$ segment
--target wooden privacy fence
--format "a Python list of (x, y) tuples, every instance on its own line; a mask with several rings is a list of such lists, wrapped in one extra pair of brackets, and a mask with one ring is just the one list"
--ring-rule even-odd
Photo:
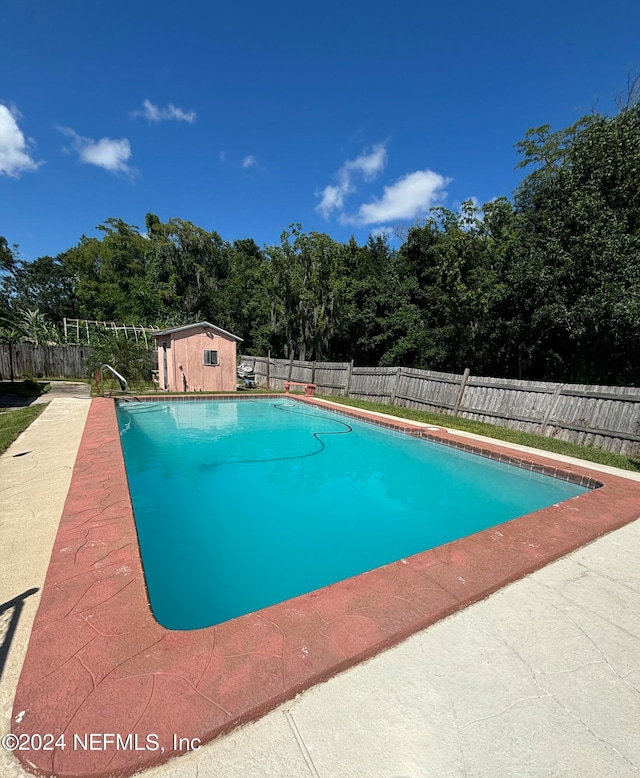
[(640, 454), (640, 388), (567, 384), (470, 376), (468, 369), (462, 375), (399, 367), (358, 367), (351, 362), (329, 363), (259, 357), (243, 357), (254, 365), (258, 384), (280, 391), (287, 380), (317, 383), (317, 394), (343, 396), (464, 417), (585, 445), (592, 445), (613, 452), (634, 456)]
[[(61, 379), (84, 379), (89, 377), (88, 360), (92, 349), (87, 346), (62, 346), (36, 345), (28, 342), (9, 343), (0, 344), (0, 380), (10, 380), (12, 366), (15, 379), (22, 379), (27, 377)], [(157, 364), (157, 351), (154, 351), (151, 360)]]
[(73, 346), (57, 346), (37, 345), (27, 342), (9, 344), (0, 344), (0, 375), (3, 380), (9, 379), (11, 375), (11, 365), (13, 365), (13, 373), (16, 380), (27, 377), (42, 378), (88, 378), (87, 362), (90, 351), (89, 347)]

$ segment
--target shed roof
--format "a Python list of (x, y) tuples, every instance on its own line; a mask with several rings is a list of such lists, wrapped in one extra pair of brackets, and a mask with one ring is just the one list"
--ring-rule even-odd
[(159, 331), (153, 333), (154, 338), (170, 334), (200, 327), (204, 329), (211, 329), (220, 335), (239, 342), (243, 340), (242, 338), (229, 332), (206, 321), (180, 326)]

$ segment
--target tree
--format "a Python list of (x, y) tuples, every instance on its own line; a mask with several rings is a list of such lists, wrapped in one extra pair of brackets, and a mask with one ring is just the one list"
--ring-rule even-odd
[(0, 236), (0, 273), (11, 273), (14, 271), (17, 258), (17, 246), (11, 248), (4, 236)]
[(270, 346), (270, 318), (269, 283), (270, 265), (267, 256), (252, 239), (236, 240), (225, 248), (227, 255), (228, 276), (220, 285), (220, 290), (218, 294), (216, 320), (226, 329), (243, 338), (242, 350), (246, 353), (264, 354)]
[(173, 219), (163, 225), (155, 214), (147, 214), (146, 221), (149, 231), (147, 253), (150, 277), (161, 299), (164, 310), (182, 310), (190, 315), (200, 311), (206, 318), (217, 319), (220, 292), (229, 273), (227, 248), (217, 232), (209, 232), (187, 221)]
[(342, 286), (338, 271), (341, 246), (324, 233), (303, 233), (300, 225), (291, 225), (289, 230), (282, 231), (280, 246), (267, 249), (271, 271), (271, 331), (274, 342), (282, 344), (286, 356), (296, 354), (300, 360), (310, 359), (321, 360), (326, 356), (331, 338), (335, 332)]
[(104, 233), (103, 239), (82, 237), (78, 244), (60, 256), (65, 271), (74, 278), (74, 288), (79, 315), (87, 319), (138, 322), (153, 321), (157, 313), (158, 294), (147, 268), (148, 242), (139, 232), (138, 228), (119, 219), (109, 218), (97, 228)]
[[(513, 271), (526, 324), (530, 359), (526, 369), (529, 376), (588, 382), (637, 383), (640, 366), (636, 346), (640, 332), (640, 198), (638, 183), (640, 175), (640, 106), (632, 106), (611, 117), (596, 115), (587, 117), (558, 135), (565, 139), (562, 156), (551, 168), (545, 163), (524, 180), (515, 197), (520, 226), (520, 245)], [(542, 150), (534, 146), (525, 148), (525, 161), (540, 165)], [(547, 136), (542, 146), (555, 142), (554, 135)]]
[(75, 318), (79, 313), (79, 308), (75, 293), (75, 279), (69, 267), (65, 265), (61, 258), (43, 256), (31, 262), (16, 260), (12, 275), (5, 278), (4, 286), (7, 292), (13, 309), (36, 310), (52, 322), (59, 324), (65, 316)]
[(341, 359), (353, 359), (363, 365), (392, 364), (398, 354), (406, 355), (409, 342), (420, 320), (411, 305), (406, 287), (399, 271), (397, 253), (391, 250), (384, 235), (370, 236), (365, 246), (359, 246), (353, 236), (343, 248), (340, 274), (343, 280), (343, 299), (340, 315), (332, 345), (332, 353)]
[(0, 280), (2, 284), (2, 293), (0, 299), (0, 317), (6, 318), (10, 309), (10, 304), (9, 300), (10, 296), (9, 285), (10, 285), (12, 276), (15, 270), (17, 259), (17, 246), (10, 248), (5, 237), (0, 236)]
[(441, 370), (460, 371), (469, 366), (476, 372), (481, 371), (486, 355), (485, 345), (489, 323), (489, 314), (497, 281), (496, 272), (491, 262), (490, 243), (483, 231), (478, 209), (471, 200), (463, 203), (460, 214), (441, 208), (434, 208), (423, 226), (412, 228), (399, 252), (399, 259), (405, 286), (419, 314), (419, 324), (413, 326), (412, 362), (414, 366)]

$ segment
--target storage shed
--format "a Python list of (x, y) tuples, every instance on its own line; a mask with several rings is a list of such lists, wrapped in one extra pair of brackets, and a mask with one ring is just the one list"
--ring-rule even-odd
[(154, 333), (158, 349), (159, 387), (171, 391), (235, 391), (237, 378), (236, 367), (236, 346), (243, 339), (205, 321), (164, 330)]

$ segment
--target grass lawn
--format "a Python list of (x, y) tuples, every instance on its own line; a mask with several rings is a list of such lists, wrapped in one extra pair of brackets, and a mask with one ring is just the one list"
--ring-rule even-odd
[(9, 446), (44, 410), (47, 407), (48, 403), (39, 404), (0, 413), (0, 453), (3, 453)]
[(575, 444), (552, 438), (464, 418), (371, 402), (333, 396), (324, 396), (322, 399), (350, 406), (444, 427), (456, 429), (513, 443), (578, 458), (605, 465), (640, 472), (640, 458), (611, 453), (595, 447)]

